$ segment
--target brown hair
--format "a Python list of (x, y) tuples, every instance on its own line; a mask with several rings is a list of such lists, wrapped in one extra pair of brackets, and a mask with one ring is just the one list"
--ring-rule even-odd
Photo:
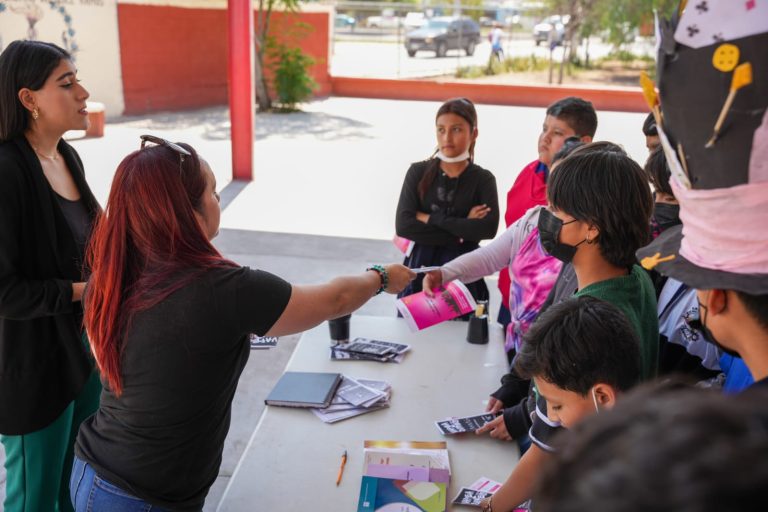
[[(448, 114), (454, 114), (460, 116), (469, 124), (471, 133), (477, 128), (477, 114), (473, 103), (467, 98), (462, 97), (448, 100), (441, 105), (437, 112), (435, 119), (436, 121), (441, 115)], [(417, 188), (420, 198), (423, 198), (437, 176), (439, 169), (439, 161), (433, 157), (437, 154), (437, 149), (433, 154), (425, 172), (420, 181)], [(469, 147), (470, 163), (474, 158), (474, 153), (475, 141), (473, 140)]]

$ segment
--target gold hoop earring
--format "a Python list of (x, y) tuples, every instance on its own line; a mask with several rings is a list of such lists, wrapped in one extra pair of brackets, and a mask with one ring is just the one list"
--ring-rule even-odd
[(37, 108), (36, 107), (32, 110), (31, 115), (33, 119), (33, 120), (37, 120), (39, 117), (39, 112)]

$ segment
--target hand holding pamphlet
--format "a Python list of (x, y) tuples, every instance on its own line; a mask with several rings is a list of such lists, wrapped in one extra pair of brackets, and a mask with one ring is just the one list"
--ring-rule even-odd
[(449, 418), (437, 421), (435, 423), (440, 432), (445, 435), (457, 434), (469, 432), (473, 432), (496, 418), (496, 414), (490, 413), (485, 413), (479, 415), (457, 418)]
[(412, 331), (421, 330), (441, 322), (461, 316), (475, 310), (476, 302), (464, 284), (459, 281), (452, 281), (434, 290), (434, 297), (428, 297), (424, 291), (407, 296), (397, 300), (396, 305), (398, 310), (405, 319)]

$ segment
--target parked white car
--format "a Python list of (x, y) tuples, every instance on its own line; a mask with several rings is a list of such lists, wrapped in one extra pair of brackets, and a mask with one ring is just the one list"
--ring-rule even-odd
[(399, 17), (392, 14), (383, 14), (380, 16), (371, 16), (366, 19), (366, 26), (370, 28), (396, 28), (403, 25), (403, 19)]
[(426, 24), (427, 20), (426, 15), (422, 12), (408, 12), (405, 17), (403, 23), (406, 29), (416, 29), (421, 27)]

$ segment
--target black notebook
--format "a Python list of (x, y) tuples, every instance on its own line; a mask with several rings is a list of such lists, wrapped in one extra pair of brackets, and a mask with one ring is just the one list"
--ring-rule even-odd
[(289, 372), (284, 373), (265, 400), (266, 405), (294, 407), (324, 408), (328, 407), (342, 379), (342, 375), (338, 373)]

